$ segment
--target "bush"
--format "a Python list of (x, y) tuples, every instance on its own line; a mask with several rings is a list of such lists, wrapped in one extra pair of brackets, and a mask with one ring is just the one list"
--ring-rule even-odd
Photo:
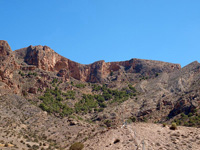
[(136, 117), (132, 116), (130, 118), (132, 122), (136, 122)]
[(62, 93), (62, 95), (66, 97), (66, 99), (73, 99), (74, 101), (75, 97), (75, 92), (73, 91), (67, 91), (66, 93)]
[(39, 146), (38, 145), (34, 145), (33, 144), (32, 149), (35, 150), (39, 149)]
[(75, 108), (76, 112), (84, 112), (86, 113), (91, 111), (92, 109), (97, 107), (98, 105), (97, 101), (95, 100), (93, 95), (87, 94), (89, 95), (83, 94), (82, 99), (78, 102), (75, 104)]
[(93, 87), (93, 91), (100, 91), (102, 89), (101, 86), (94, 84)]
[(177, 126), (175, 122), (174, 121), (171, 125), (170, 129), (172, 130), (176, 130), (177, 128)]
[(69, 149), (70, 150), (82, 150), (84, 148), (84, 144), (79, 142), (75, 142), (77, 143), (72, 144)]
[(86, 85), (84, 84), (76, 84), (75, 86), (78, 88), (85, 88)]
[(57, 77), (56, 79), (55, 77), (52, 82), (52, 84), (55, 83), (59, 82), (58, 81)]
[(61, 102), (63, 99), (60, 94), (61, 92), (56, 86), (55, 90), (48, 89), (46, 90), (44, 95), (39, 97), (40, 100), (42, 101), (40, 105), (39, 106), (42, 110), (47, 111), (49, 113), (53, 113), (53, 114), (57, 113), (62, 117), (71, 115), (73, 113), (73, 109), (69, 107), (65, 104), (61, 103)]
[(163, 123), (163, 127), (166, 127), (167, 124), (165, 123)]
[(34, 72), (33, 75), (36, 76), (37, 76), (37, 73)]
[(107, 127), (111, 127), (111, 121), (109, 120), (105, 120), (104, 123)]
[(113, 71), (111, 71), (110, 74), (110, 76), (113, 76)]
[(131, 84), (127, 85), (130, 87), (128, 88), (134, 92), (136, 92), (136, 90), (134, 86), (133, 88)]
[(19, 73), (21, 76), (25, 76), (25, 74), (23, 72), (19, 71)]

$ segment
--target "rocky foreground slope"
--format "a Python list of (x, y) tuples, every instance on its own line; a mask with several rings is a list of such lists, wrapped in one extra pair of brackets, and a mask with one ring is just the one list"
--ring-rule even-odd
[[(151, 60), (133, 59), (128, 61), (116, 62), (110, 62), (100, 61), (87, 65), (80, 64), (70, 60), (56, 53), (50, 48), (46, 46), (31, 46), (17, 50), (12, 51), (9, 45), (6, 41), (0, 40), (0, 128), (1, 132), (0, 141), (0, 148), (11, 147), (15, 149), (69, 149), (72, 144), (76, 142), (80, 142), (84, 144), (85, 149), (130, 149), (143, 148), (137, 144), (143, 140), (148, 149), (192, 149), (197, 150), (199, 147), (199, 128), (194, 127), (200, 127), (200, 63), (194, 62), (182, 68), (179, 64), (175, 64)], [(174, 121), (178, 125), (189, 127), (178, 127), (178, 130), (172, 131), (168, 128), (161, 125), (151, 123), (163, 123), (170, 124)], [(127, 128), (121, 128), (124, 122), (128, 124)]]
[(168, 126), (164, 128), (161, 124), (141, 123), (133, 123), (135, 124), (131, 124), (124, 128), (120, 127), (115, 129), (111, 129), (103, 133), (99, 133), (93, 138), (85, 142), (85, 149), (90, 150), (94, 150), (98, 149), (105, 150), (136, 150), (136, 149), (140, 150), (144, 149), (149, 150), (199, 150), (200, 148), (200, 130), (199, 128), (195, 128), (183, 127), (182, 126), (178, 127), (178, 130), (170, 130)]

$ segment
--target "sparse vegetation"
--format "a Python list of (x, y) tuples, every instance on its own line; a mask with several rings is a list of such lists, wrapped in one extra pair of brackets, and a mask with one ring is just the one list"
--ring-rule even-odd
[(150, 77), (144, 76), (143, 75), (140, 79), (140, 81), (142, 80), (146, 80)]
[(54, 114), (56, 113), (63, 117), (63, 116), (67, 116), (73, 113), (73, 109), (69, 107), (65, 104), (61, 103), (62, 99), (63, 100), (61, 96), (61, 92), (57, 87), (53, 90), (47, 89), (44, 94), (44, 95), (38, 98), (41, 100), (42, 100), (42, 102), (39, 106), (42, 110), (47, 111), (49, 113), (54, 113)]
[(21, 71), (19, 71), (19, 73), (22, 77), (26, 75)]
[(131, 116), (130, 119), (132, 122), (136, 122), (136, 117), (135, 116)]
[(85, 88), (86, 85), (81, 83), (79, 84), (74, 85), (78, 88)]
[(32, 148), (34, 150), (38, 150), (39, 148), (39, 146), (37, 145), (33, 145)]
[(97, 101), (95, 101), (94, 96), (93, 96), (89, 94), (89, 95), (84, 94), (82, 97), (82, 98), (79, 102), (75, 104), (75, 108), (76, 112), (84, 112), (86, 113), (92, 110), (92, 108), (96, 108), (98, 105)]
[(29, 76), (34, 75), (32, 76), (37, 76), (37, 73), (35, 72), (31, 73), (33, 72), (29, 72), (28, 75)]
[(113, 71), (111, 71), (110, 74), (110, 76), (113, 76)]
[(112, 123), (111, 120), (105, 120), (104, 123), (107, 127), (111, 127), (112, 124), (110, 123)]
[(194, 109), (196, 110), (191, 111), (187, 116), (185, 113), (181, 113), (180, 117), (176, 119), (172, 120), (178, 125), (182, 125), (192, 127), (200, 127), (200, 110)]
[[(65, 93), (61, 92), (57, 86), (55, 86), (54, 90), (52, 89), (47, 89), (44, 94), (44, 95), (39, 97), (39, 98), (43, 102), (39, 105), (41, 109), (50, 113), (59, 114), (61, 115), (59, 116), (65, 116), (70, 115), (74, 112), (79, 113), (79, 112), (86, 113), (94, 111), (99, 112), (103, 111), (104, 107), (105, 109), (109, 103), (113, 103), (118, 102), (116, 103), (121, 103), (127, 100), (131, 97), (136, 95), (136, 89), (130, 85), (128, 89), (122, 89), (121, 91), (117, 90), (110, 90), (112, 89), (106, 87), (106, 85), (101, 86), (99, 85), (94, 84), (92, 85), (93, 91), (99, 92), (98, 93), (100, 94), (83, 94), (81, 99), (77, 102), (75, 103), (74, 108), (71, 108), (66, 105), (62, 101), (66, 99), (66, 100), (71, 99), (75, 100), (75, 91), (70, 90)], [(82, 88), (86, 86), (85, 84), (76, 84), (76, 87), (78, 87)], [(59, 81), (55, 77), (52, 82), (53, 85)]]
[(73, 99), (74, 101), (75, 97), (75, 91), (67, 91), (66, 93), (62, 93), (63, 97), (64, 95), (66, 99)]
[(84, 148), (84, 144), (79, 142), (75, 142), (77, 143), (72, 144), (69, 149), (70, 150), (82, 150)]
[(175, 122), (173, 122), (170, 127), (171, 130), (176, 130), (177, 128), (177, 126)]

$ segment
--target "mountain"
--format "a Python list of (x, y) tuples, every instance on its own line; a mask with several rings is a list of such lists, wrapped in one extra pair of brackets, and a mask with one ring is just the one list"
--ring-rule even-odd
[[(14, 149), (69, 149), (72, 144), (76, 142), (82, 142), (86, 149), (114, 149), (122, 147), (130, 148), (132, 144), (124, 145), (125, 140), (132, 140), (137, 145), (132, 128), (133, 125), (140, 126), (141, 122), (147, 122), (144, 128), (155, 128), (162, 131), (166, 134), (171, 130), (151, 123), (163, 123), (170, 124), (175, 121), (177, 125), (195, 127), (200, 127), (200, 64), (196, 61), (182, 68), (179, 64), (170, 63), (158, 61), (138, 59), (133, 59), (126, 61), (112, 62), (98, 61), (91, 64), (85, 65), (75, 62), (58, 54), (48, 46), (31, 46), (12, 51), (9, 45), (6, 41), (0, 40), (0, 107), (0, 124), (2, 136), (0, 139), (0, 146), (10, 146)], [(198, 134), (188, 135), (190, 132), (200, 133), (197, 128), (193, 128), (181, 127), (179, 131), (184, 133), (184, 135), (191, 137), (183, 140), (186, 144), (190, 138), (194, 140), (193, 145), (187, 144), (181, 149), (196, 149), (198, 146)], [(168, 144), (171, 149), (182, 146), (173, 141)], [(166, 148), (162, 138), (160, 143), (156, 144), (152, 147)], [(107, 138), (107, 141), (113, 141), (114, 147), (110, 147), (107, 142), (102, 141)], [(142, 131), (138, 129), (137, 136), (144, 139)], [(148, 136), (151, 145), (156, 138), (152, 139)], [(124, 123), (129, 125), (125, 128), (120, 128)], [(127, 132), (127, 136), (120, 136), (123, 132)], [(173, 135), (169, 134), (169, 140), (173, 139)], [(111, 133), (115, 139), (109, 136)], [(98, 146), (97, 141), (102, 144)], [(127, 139), (117, 139), (118, 137)]]

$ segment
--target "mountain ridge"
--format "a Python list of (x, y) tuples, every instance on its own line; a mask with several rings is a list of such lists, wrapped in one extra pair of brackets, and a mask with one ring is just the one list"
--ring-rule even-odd
[[(195, 61), (182, 68), (179, 64), (170, 63), (159, 61), (139, 59), (132, 59), (127, 61), (111, 62), (106, 62), (102, 60), (86, 65), (75, 62), (60, 55), (47, 46), (30, 46), (14, 51), (12, 51), (9, 45), (6, 41), (0, 41), (0, 117), (1, 131), (5, 137), (0, 138), (8, 142), (14, 141), (13, 144), (25, 149), (34, 149), (38, 147), (49, 150), (54, 149), (68, 149), (73, 143), (78, 142), (86, 144), (85, 149), (118, 149), (123, 147), (127, 148), (132, 146), (137, 147), (137, 143), (129, 129), (136, 125), (140, 126), (140, 122), (147, 122), (144, 126), (147, 131), (155, 127), (159, 130), (163, 130), (163, 134), (167, 134), (169, 140), (174, 140), (173, 134), (169, 133), (169, 128), (164, 128), (160, 125), (153, 125), (148, 123), (164, 123), (169, 124), (174, 121), (179, 125), (200, 127), (200, 63)], [(194, 134), (190, 137), (190, 131), (193, 132), (197, 128), (187, 129), (181, 127), (181, 132), (193, 139), (193, 148), (198, 146), (198, 135)], [(189, 149), (193, 149), (190, 144), (183, 145), (172, 142), (168, 142), (168, 146), (165, 145), (165, 139), (162, 139), (159, 148), (169, 147), (173, 149), (177, 146)], [(155, 148), (157, 147), (150, 136), (152, 133), (150, 130), (148, 138), (151, 145)], [(139, 133), (144, 129), (141, 128), (137, 133), (141, 141), (145, 136)], [(123, 144), (127, 140), (132, 140), (132, 144)], [(120, 136), (120, 133), (129, 132), (127, 135)], [(6, 139), (8, 131), (12, 133)], [(104, 144), (98, 145), (97, 140)], [(128, 128), (122, 128), (128, 123)], [(110, 140), (105, 142), (105, 137)], [(188, 140), (182, 138), (183, 142)], [(113, 136), (109, 136), (110, 132)]]
[[(106, 79), (109, 75), (110, 74), (117, 71), (118, 73), (122, 73), (124, 71), (128, 73), (136, 73), (140, 72), (145, 75), (148, 74), (151, 76), (155, 75), (155, 72), (159, 73), (163, 71), (170, 72), (177, 69), (181, 69), (181, 68), (180, 64), (176, 64), (159, 61), (148, 60), (140, 59), (133, 59), (126, 61), (110, 62), (106, 62), (103, 60), (97, 61), (93, 63), (86, 65), (81, 64), (73, 61), (60, 55), (47, 46), (43, 46), (39, 45), (40, 46), (31, 46), (13, 51), (14, 56), (15, 54), (15, 59), (20, 59), (22, 63), (23, 62), (24, 62), (28, 65), (33, 65), (37, 67), (38, 68), (49, 71), (53, 71), (57, 72), (59, 76), (63, 77), (68, 80), (70, 76), (74, 78), (82, 81), (91, 82), (108, 82), (108, 79)], [(141, 70), (146, 67), (146, 69), (150, 68), (149, 70), (145, 70), (143, 71)], [(4, 41), (6, 46), (7, 44), (9, 48), (10, 48), (7, 42)]]

